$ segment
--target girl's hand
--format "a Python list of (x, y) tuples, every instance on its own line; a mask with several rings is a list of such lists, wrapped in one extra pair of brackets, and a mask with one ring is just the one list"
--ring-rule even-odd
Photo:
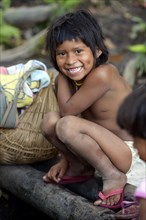
[(45, 182), (49, 182), (50, 180), (54, 181), (58, 183), (64, 175), (66, 173), (68, 166), (68, 161), (63, 157), (61, 157), (60, 161), (56, 164), (52, 166), (48, 172), (43, 178), (43, 179)]

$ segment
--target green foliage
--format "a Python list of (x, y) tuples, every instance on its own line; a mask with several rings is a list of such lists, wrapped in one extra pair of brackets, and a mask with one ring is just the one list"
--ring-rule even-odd
[(139, 0), (139, 4), (142, 6), (145, 6), (145, 0)]
[(11, 0), (2, 0), (2, 6), (3, 10), (5, 10), (9, 8), (11, 3)]
[[(11, 0), (2, 0), (2, 9), (0, 9), (0, 24), (1, 28), (0, 33), (0, 44), (6, 46), (4, 47), (10, 48), (15, 47), (19, 45), (21, 40), (21, 31), (17, 28), (13, 26), (9, 25), (4, 21), (3, 16), (5, 11), (9, 8), (11, 4)], [(43, 0), (43, 2), (47, 4), (52, 3), (56, 4), (57, 6), (55, 10), (54, 8), (53, 16), (50, 18), (53, 19), (57, 16), (59, 16), (67, 12), (68, 11), (73, 10), (84, 0)]]
[[(143, 75), (146, 75), (146, 45), (144, 42), (143, 44), (131, 45), (127, 48), (132, 52), (135, 53), (135, 68), (137, 72), (137, 76), (139, 77)], [(135, 16), (134, 16), (130, 19), (135, 23), (132, 28), (132, 31), (130, 36), (132, 39), (136, 39), (137, 36), (141, 33), (141, 34), (145, 34), (146, 30), (146, 23), (142, 18)], [(141, 1), (141, 4), (145, 3), (143, 2), (145, 1)]]
[(20, 30), (17, 28), (7, 24), (3, 24), (1, 27), (0, 44), (3, 45), (4, 45), (8, 47), (12, 47), (11, 48), (19, 45), (20, 44), (21, 34)]
[(20, 44), (21, 34), (20, 30), (17, 28), (8, 24), (5, 21), (4, 23), (3, 15), (5, 11), (5, 10), (9, 8), (11, 3), (11, 0), (2, 0), (2, 9), (0, 9), (0, 29), (1, 27), (0, 32), (0, 45), (5, 45), (3, 46), (8, 47), (10, 48), (18, 46)]
[(82, 3), (84, 1), (82, 0), (44, 0), (44, 3), (48, 4), (49, 3), (55, 3), (57, 5), (57, 9), (55, 9), (54, 14), (54, 15), (53, 20), (54, 18), (54, 17), (59, 16), (69, 11), (76, 9), (78, 5)]
[(131, 39), (135, 39), (138, 35), (140, 33), (145, 33), (146, 29), (146, 22), (141, 19), (140, 17), (134, 16), (130, 19), (133, 19), (131, 20), (137, 23), (134, 25), (133, 25), (131, 34), (130, 35)]
[(138, 45), (133, 45), (128, 47), (129, 50), (136, 53), (146, 53), (146, 46), (143, 44), (136, 44)]
[(146, 75), (146, 45), (144, 44), (136, 44), (138, 45), (133, 45), (128, 47), (128, 49), (136, 54), (135, 57), (135, 67), (137, 71), (137, 76), (140, 77), (143, 75)]
[(146, 75), (146, 54), (140, 53), (138, 54), (137, 55), (135, 65), (137, 72), (137, 76), (139, 77), (145, 75)]

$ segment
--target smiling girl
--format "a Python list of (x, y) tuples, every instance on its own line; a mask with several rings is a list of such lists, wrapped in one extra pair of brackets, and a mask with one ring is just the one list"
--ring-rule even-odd
[[(60, 161), (50, 169), (44, 177), (44, 181), (48, 182), (52, 181), (61, 184), (73, 182), (82, 182), (87, 180), (94, 175), (95, 169), (101, 174), (103, 181), (103, 187), (101, 192), (99, 192), (99, 198), (94, 204), (113, 209), (120, 208), (123, 197), (123, 188), (127, 182), (137, 186), (143, 175), (144, 170), (142, 161), (138, 158), (138, 164), (133, 165), (133, 156), (138, 157), (134, 150), (132, 137), (125, 131), (119, 127), (116, 120), (118, 108), (126, 97), (131, 93), (131, 89), (127, 83), (120, 75), (116, 67), (108, 62), (108, 52), (104, 42), (102, 31), (97, 21), (90, 12), (83, 10), (79, 10), (75, 12), (68, 13), (58, 19), (49, 27), (46, 40), (47, 44), (47, 48), (52, 63), (59, 73), (56, 78), (55, 86), (55, 90), (60, 112), (50, 112), (46, 114), (41, 124), (42, 134), (53, 144), (54, 144), (61, 154)], [(133, 175), (134, 167), (140, 165), (140, 171), (138, 176)]]

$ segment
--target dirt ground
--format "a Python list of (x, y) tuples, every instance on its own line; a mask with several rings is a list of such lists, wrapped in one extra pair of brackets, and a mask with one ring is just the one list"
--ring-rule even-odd
[[(110, 61), (117, 66), (121, 74), (128, 60), (132, 58), (135, 55), (127, 50), (127, 46), (139, 43), (144, 43), (145, 37), (144, 33), (139, 33), (135, 39), (129, 38), (132, 32), (132, 28), (135, 23), (131, 20), (133, 16), (138, 16), (143, 19), (146, 19), (146, 8), (137, 5), (136, 1), (123, 1), (125, 0), (117, 1), (118, 0), (106, 1), (108, 2), (112, 2), (112, 5), (107, 5), (101, 4), (105, 1), (99, 0), (101, 1), (96, 1), (101, 3), (98, 5), (92, 3), (85, 5), (94, 13), (100, 24), (103, 30), (110, 53)], [(2, 190), (2, 196), (0, 192), (0, 220), (28, 220), (34, 218), (46, 220), (50, 219), (45, 215), (37, 210), (33, 208), (21, 201), (17, 198), (4, 190)], [(90, 2), (96, 2), (95, 0)]]

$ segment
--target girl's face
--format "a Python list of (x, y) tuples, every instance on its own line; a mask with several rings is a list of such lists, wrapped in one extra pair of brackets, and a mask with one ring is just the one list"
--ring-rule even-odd
[(134, 140), (134, 145), (138, 150), (139, 156), (140, 154), (140, 158), (146, 162), (146, 140), (141, 138), (135, 137)]
[[(80, 40), (76, 40), (74, 39), (70, 41), (68, 40), (65, 41), (57, 47), (56, 52), (56, 61), (61, 73), (65, 75), (71, 79), (76, 81), (81, 80), (91, 71), (95, 64), (95, 59), (91, 50), (90, 47), (89, 47)], [(98, 57), (98, 52), (97, 55)], [(99, 55), (101, 54), (100, 52)]]

